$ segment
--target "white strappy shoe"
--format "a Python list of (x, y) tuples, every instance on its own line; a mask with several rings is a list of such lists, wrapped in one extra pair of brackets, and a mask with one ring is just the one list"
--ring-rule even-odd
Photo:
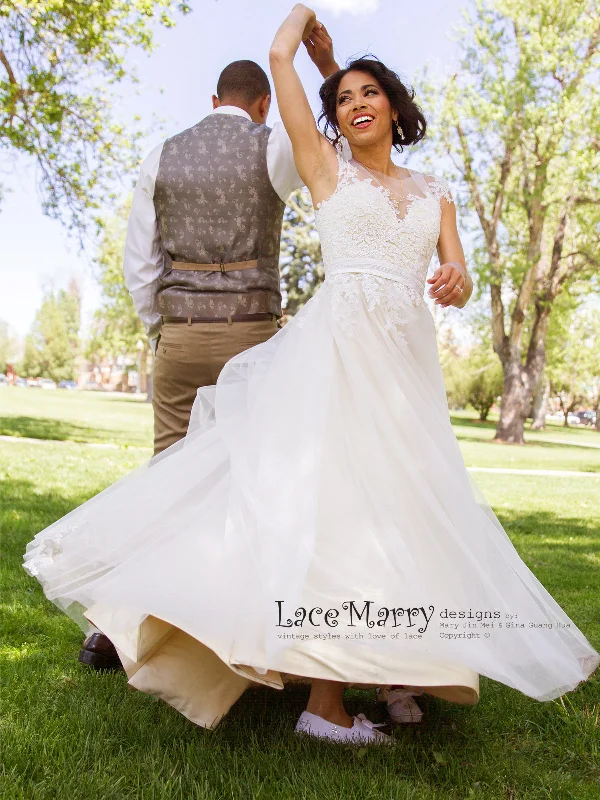
[(392, 737), (374, 729), (378, 727), (383, 727), (386, 723), (373, 723), (362, 713), (353, 717), (353, 728), (348, 728), (334, 724), (317, 715), (304, 711), (297, 722), (295, 729), (296, 734), (306, 733), (311, 736), (344, 743), (370, 744), (375, 743), (380, 744), (393, 744), (394, 741)]
[(387, 701), (387, 708), (390, 719), (393, 723), (404, 724), (419, 723), (422, 721), (423, 711), (413, 699), (416, 696), (421, 696), (424, 692), (416, 687), (409, 687), (391, 688), (387, 687), (378, 691), (377, 697), (378, 701)]

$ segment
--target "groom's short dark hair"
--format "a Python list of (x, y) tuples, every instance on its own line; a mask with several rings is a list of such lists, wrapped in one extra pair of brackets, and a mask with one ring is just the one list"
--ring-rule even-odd
[(245, 104), (252, 105), (257, 99), (272, 93), (269, 80), (264, 70), (256, 63), (250, 60), (240, 60), (231, 63), (221, 72), (217, 85), (217, 96), (221, 102), (226, 98), (234, 99)]

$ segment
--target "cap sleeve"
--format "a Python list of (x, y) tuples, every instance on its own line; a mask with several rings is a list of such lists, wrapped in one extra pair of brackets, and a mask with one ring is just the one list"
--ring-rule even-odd
[(449, 185), (445, 179), (441, 177), (433, 175), (427, 175), (426, 180), (429, 188), (433, 195), (439, 199), (443, 198), (450, 202), (454, 202), (452, 194)]

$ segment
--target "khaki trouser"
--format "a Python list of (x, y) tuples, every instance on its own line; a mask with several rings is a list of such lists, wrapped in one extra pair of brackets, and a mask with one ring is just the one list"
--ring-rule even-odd
[(161, 329), (155, 356), (153, 386), (154, 432), (154, 456), (186, 436), (192, 407), (198, 387), (216, 384), (219, 374), (225, 363), (239, 353), (270, 338), (279, 328), (276, 318), (270, 320), (226, 322), (164, 323)]

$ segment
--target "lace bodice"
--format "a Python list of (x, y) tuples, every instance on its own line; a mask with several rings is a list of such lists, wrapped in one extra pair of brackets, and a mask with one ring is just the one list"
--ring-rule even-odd
[(340, 308), (340, 315), (348, 317), (348, 307), (344, 311), (340, 306), (358, 302), (357, 294), (361, 291), (371, 310), (377, 305), (383, 306), (388, 324), (395, 325), (407, 321), (407, 307), (422, 304), (427, 270), (439, 238), (441, 211), (440, 198), (453, 202), (448, 185), (443, 178), (410, 171), (408, 178), (402, 180), (402, 198), (394, 193), (357, 162), (347, 161), (338, 155), (338, 182), (334, 193), (315, 208), (315, 220), (321, 243), (326, 280)]

